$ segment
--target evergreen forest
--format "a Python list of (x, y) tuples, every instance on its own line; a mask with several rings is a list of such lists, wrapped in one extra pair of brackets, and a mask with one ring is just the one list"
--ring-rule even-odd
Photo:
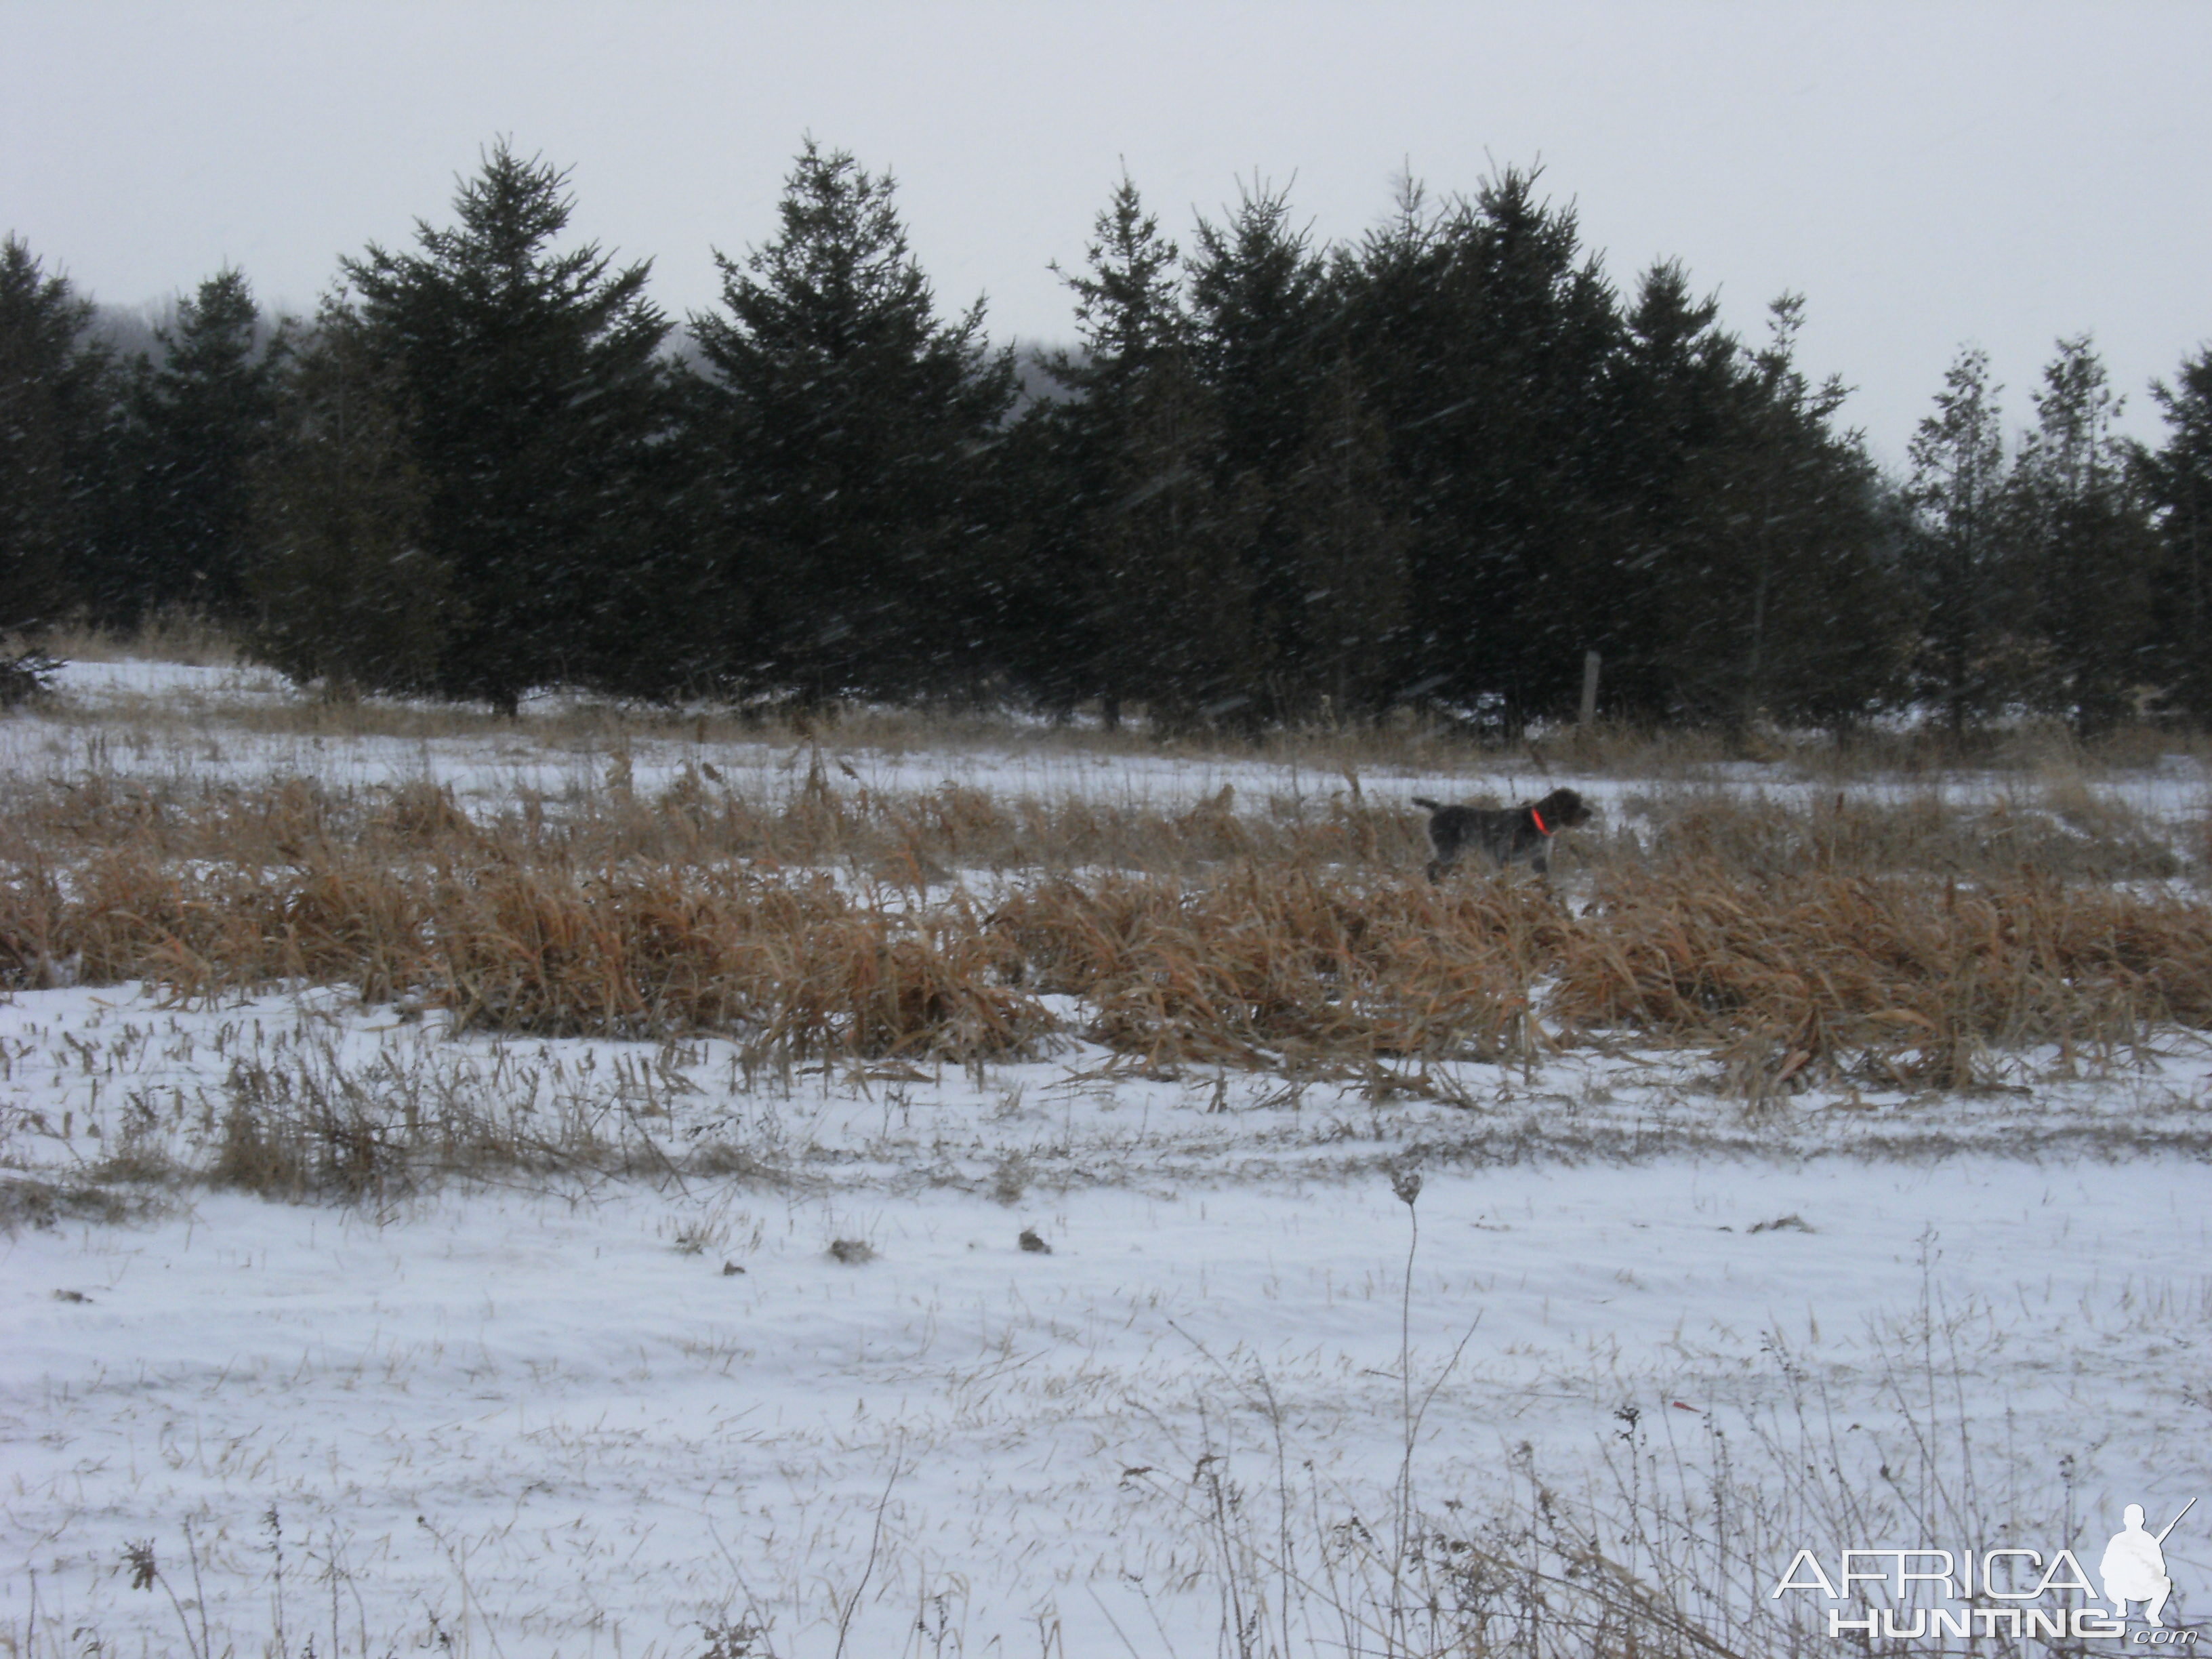
[(0, 631), (21, 661), (61, 626), (126, 630), (168, 614), (208, 618), (264, 663), (338, 696), (392, 692), (516, 708), (533, 690), (811, 708), (850, 700), (1023, 708), (1176, 732), (1371, 721), (1411, 708), (1504, 736), (1577, 714), (1589, 653), (1602, 664), (1599, 713), (1626, 725), (1848, 730), (1902, 710), (1960, 736), (2026, 712), (2062, 718), (2087, 735), (2138, 716), (2211, 720), (2212, 346), (2148, 389), (2165, 427), (2156, 448), (2116, 435), (2117, 392), (2087, 334), (2060, 340), (2025, 410), (2006, 410), (1983, 352), (1962, 348), (1893, 477), (1841, 418), (1846, 388), (1799, 367), (1803, 301), (1786, 294), (1741, 336), (1675, 262), (1617, 283), (1534, 172), (1504, 169), (1463, 197), (1404, 184), (1387, 215), (1355, 242), (1316, 246), (1286, 193), (1255, 179), (1220, 216), (1172, 234), (1125, 177), (1061, 271), (1073, 316), (1063, 349), (1025, 353), (988, 338), (984, 306), (942, 302), (910, 249), (891, 178), (810, 139), (794, 161), (766, 240), (718, 252), (719, 303), (678, 320), (653, 303), (648, 270), (574, 238), (568, 173), (500, 143), (405, 248), (369, 245), (343, 261), (313, 317), (271, 320), (237, 269), (209, 276), (140, 349), (120, 344), (50, 251), (0, 243)]

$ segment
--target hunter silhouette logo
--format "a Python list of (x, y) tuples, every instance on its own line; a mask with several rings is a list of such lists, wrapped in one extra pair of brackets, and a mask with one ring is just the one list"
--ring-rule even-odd
[(2139, 1601), (2147, 1603), (2144, 1619), (2149, 1626), (2163, 1628), (2162, 1611), (2173, 1587), (2165, 1566), (2162, 1547), (2164, 1540), (2197, 1500), (2192, 1497), (2179, 1515), (2155, 1535), (2147, 1531), (2143, 1506), (2130, 1503), (2123, 1512), (2124, 1529), (2112, 1536), (2100, 1560), (2100, 1575), (2115, 1619), (2126, 1620), (2130, 1603)]

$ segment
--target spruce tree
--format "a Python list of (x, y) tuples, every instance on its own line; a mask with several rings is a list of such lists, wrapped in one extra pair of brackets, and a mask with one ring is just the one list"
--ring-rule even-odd
[(1586, 645), (1601, 652), (1604, 707), (1619, 717), (1650, 721), (1665, 718), (1679, 703), (1668, 617), (1674, 592), (1695, 580), (1696, 511), (1700, 477), (1738, 429), (1742, 396), (1740, 346), (1719, 324), (1717, 299), (1693, 296), (1686, 271), (1676, 262), (1661, 261), (1643, 274), (1605, 392), (1596, 478), (1604, 509), (1589, 562), (1580, 567), (1571, 599), (1587, 627)]
[(981, 675), (987, 612), (996, 601), (994, 541), (977, 528), (983, 453), (998, 442), (1015, 393), (1012, 353), (990, 351), (983, 337), (983, 301), (949, 321), (939, 319), (932, 286), (910, 253), (889, 174), (870, 174), (847, 152), (824, 149), (809, 137), (786, 182), (776, 236), (738, 261), (717, 253), (725, 313), (693, 317), (692, 333), (713, 374), (705, 397), (727, 580), (744, 605), (729, 668), (738, 684), (788, 690), (811, 702), (848, 692), (900, 696), (973, 684)]
[(247, 568), (248, 647), (258, 659), (340, 697), (364, 691), (416, 692), (438, 689), (447, 635), (461, 623), (449, 567), (424, 544), (427, 489), (409, 441), (403, 354), (395, 342), (381, 341), (347, 295), (326, 298), (311, 330), (278, 350), (278, 436), (253, 467)]
[(1053, 267), (1074, 295), (1079, 350), (1053, 354), (1048, 370), (1082, 405), (1097, 410), (1110, 410), (1163, 362), (1190, 352), (1193, 324), (1182, 296), (1179, 247), (1162, 234), (1157, 216), (1146, 210), (1139, 187), (1126, 173), (1116, 184), (1108, 206), (1097, 216), (1081, 273)]
[(93, 308), (60, 273), (48, 275), (21, 240), (11, 235), (0, 243), (0, 635), (34, 632), (55, 622), (77, 598), (74, 576), (96, 556), (100, 516), (96, 504), (106, 480), (117, 402), (109, 354), (85, 337)]
[(1913, 668), (1917, 691), (1939, 706), (1954, 740), (1970, 723), (1996, 713), (2021, 686), (2020, 596), (2024, 576), (2009, 534), (2001, 415), (1985, 351), (1963, 349), (1948, 372), (1934, 413), (1923, 419), (1907, 450), (1912, 470), (1905, 498), (1914, 516), (1908, 547), (1909, 570), (1923, 617)]
[(1617, 305), (1596, 259), (1583, 254), (1574, 214), (1540, 200), (1535, 174), (1508, 169), (1475, 196), (1431, 211), (1417, 186), (1406, 186), (1395, 218), (1362, 244), (1346, 274), (1346, 330), (1364, 382), (1388, 427), (1413, 532), (1413, 586), (1425, 598), (1411, 641), (1414, 683), (1492, 709), (1509, 728), (1542, 711), (1571, 707), (1579, 684), (1586, 628), (1571, 596), (1585, 585), (1581, 568), (1600, 549), (1598, 473), (1605, 388), (1621, 329)]
[(1349, 361), (1340, 361), (1323, 387), (1305, 444), (1270, 504), (1289, 538), (1289, 558), (1283, 576), (1296, 605), (1285, 677), (1295, 678), (1295, 693), (1278, 691), (1277, 706), (1291, 714), (1324, 711), (1337, 720), (1375, 718), (1387, 710), (1401, 681), (1400, 656), (1412, 606), (1409, 559), (1412, 539), (1390, 472), (1387, 434), (1369, 405)]
[(368, 341), (396, 354), (398, 415), (422, 489), (421, 546), (449, 580), (453, 610), (436, 678), (446, 695), (483, 698), (510, 714), (525, 690), (555, 683), (601, 684), (643, 692), (677, 689), (689, 675), (669, 629), (692, 598), (680, 525), (672, 520), (656, 474), (665, 465), (674, 410), (659, 350), (669, 325), (645, 297), (648, 264), (617, 267), (595, 243), (561, 252), (554, 246), (574, 213), (568, 173), (500, 142), (455, 196), (455, 226), (417, 225), (416, 253), (371, 247), (342, 266), (358, 302)]
[[(1224, 225), (1200, 221), (1189, 283), (1194, 368), (1212, 398), (1220, 428), (1213, 465), (1217, 486), (1235, 493), (1255, 515), (1249, 544), (1237, 558), (1255, 600), (1250, 628), (1270, 689), (1267, 713), (1279, 719), (1310, 710), (1345, 666), (1331, 647), (1328, 667), (1307, 661), (1310, 622), (1334, 638), (1334, 620), (1306, 615), (1315, 588), (1298, 569), (1317, 545), (1305, 533), (1311, 527), (1328, 541), (1345, 526), (1304, 526), (1293, 516), (1303, 508), (1326, 511), (1313, 497), (1292, 502), (1292, 479), (1307, 467), (1313, 434), (1324, 420), (1352, 421), (1340, 395), (1328, 409), (1332, 363), (1342, 358), (1332, 325), (1338, 309), (1323, 261), (1291, 221), (1287, 194), (1255, 181)], [(1346, 474), (1325, 470), (1307, 481), (1343, 483)]]
[(1273, 486), (1286, 477), (1321, 415), (1321, 399), (1338, 354), (1330, 327), (1336, 308), (1323, 261), (1292, 222), (1286, 193), (1256, 181), (1224, 225), (1200, 221), (1189, 274), (1191, 343), (1196, 372), (1214, 394), (1223, 428), (1221, 465), (1227, 476), (1255, 475)]
[(1051, 556), (1078, 607), (1072, 634), (1110, 726), (1126, 702), (1142, 700), (1155, 726), (1170, 732), (1224, 718), (1249, 726), (1264, 714), (1261, 652), (1253, 623), (1254, 593), (1248, 556), (1264, 508), (1259, 491), (1245, 481), (1224, 478), (1218, 463), (1224, 436), (1215, 396), (1197, 371), (1194, 331), (1177, 273), (1180, 256), (1126, 174), (1096, 221), (1083, 271), (1061, 273), (1075, 296), (1080, 351), (1056, 356), (1050, 370), (1073, 396), (1038, 415), (1053, 427), (1064, 507), (1053, 532)]
[(2137, 460), (2145, 495), (2154, 515), (2162, 552), (2154, 586), (2159, 672), (2179, 705), (2200, 720), (2212, 720), (2212, 348), (2203, 348), (2184, 362), (2173, 384), (2153, 382), (2152, 393), (2167, 427), (2166, 441), (2159, 450), (2142, 452)]
[[(1033, 486), (1042, 497), (1034, 529), (1033, 556), (1048, 589), (1060, 597), (1032, 654), (1041, 690), (1062, 711), (1084, 696), (1097, 696), (1108, 727), (1119, 726), (1124, 696), (1142, 697), (1146, 690), (1143, 603), (1135, 575), (1110, 565), (1101, 544), (1118, 526), (1142, 420), (1141, 404), (1154, 377), (1188, 361), (1191, 324), (1182, 297), (1179, 249), (1146, 209), (1137, 185), (1125, 172), (1095, 222), (1081, 271), (1053, 267), (1073, 295), (1079, 348), (1048, 355), (1044, 366), (1063, 396), (1033, 406), (1024, 425), (1039, 459)], [(1182, 456), (1170, 474), (1181, 482), (1207, 457)]]
[(1844, 729), (1896, 696), (1907, 639), (1901, 572), (1877, 473), (1859, 435), (1833, 425), (1847, 390), (1834, 378), (1815, 388), (1797, 368), (1795, 341), (1802, 320), (1802, 299), (1785, 295), (1770, 308), (1770, 342), (1742, 364), (1729, 428), (1721, 442), (1700, 459), (1690, 490), (1688, 532), (1664, 583), (1662, 659), (1671, 667), (1677, 708), (1741, 731), (1762, 718)]
[(2032, 590), (2041, 663), (2032, 687), (2042, 708), (2067, 716), (2084, 736), (2107, 729), (2131, 711), (2135, 692), (2154, 670), (2150, 607), (2154, 548), (2145, 504), (2134, 489), (2125, 450), (2112, 428), (2121, 406), (2088, 335), (2062, 339), (2033, 398), (2038, 422), (2022, 443), (2010, 477), (2012, 507)]
[(177, 606), (233, 623), (243, 619), (246, 605), (244, 544), (249, 513), (249, 473), (270, 436), (276, 402), (272, 367), (257, 338), (260, 320), (244, 274), (228, 268), (201, 284), (195, 296), (179, 306), (176, 329), (156, 331), (163, 357), (158, 368), (142, 367), (132, 399), (136, 470), (130, 507), (129, 545), (117, 550), (118, 568), (108, 573), (107, 611), (127, 625), (148, 611)]

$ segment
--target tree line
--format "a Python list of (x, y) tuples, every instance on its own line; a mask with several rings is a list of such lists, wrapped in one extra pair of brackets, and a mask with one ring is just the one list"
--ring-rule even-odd
[(499, 143), (457, 191), (452, 222), (347, 258), (314, 317), (269, 330), (238, 270), (204, 281), (149, 352), (125, 357), (99, 343), (88, 301), (12, 235), (0, 247), (0, 629), (23, 641), (65, 619), (122, 629), (180, 608), (232, 628), (257, 658), (325, 688), (482, 700), (510, 712), (531, 690), (564, 685), (650, 699), (964, 701), (1144, 717), (1161, 731), (1368, 719), (1421, 703), (1507, 731), (1574, 711), (1588, 651), (1601, 653), (1606, 714), (1629, 721), (1848, 727), (1887, 708), (1925, 707), (1956, 733), (2023, 708), (2106, 727), (2142, 704), (2212, 718), (2205, 508), (2212, 498), (2212, 349), (2152, 389), (2168, 434), (2155, 451), (2115, 435), (2118, 401), (2087, 336), (2062, 341), (2011, 441), (1984, 354), (1963, 350), (1909, 447), (1910, 476), (1887, 478), (1840, 417), (1844, 387), (1810, 382), (1796, 359), (1802, 301), (1777, 300), (1754, 342), (1730, 333), (1678, 263), (1655, 264), (1623, 293), (1534, 173), (1507, 169), (1465, 198), (1404, 185), (1390, 215), (1356, 242), (1317, 246), (1281, 192), (1257, 181), (1179, 246), (1125, 177), (1066, 281), (1076, 344), (1026, 364), (986, 337), (983, 303), (947, 313), (910, 251), (890, 179), (809, 140), (787, 179), (774, 235), (720, 264), (720, 302), (679, 327), (647, 297), (648, 267), (562, 240), (574, 208), (564, 171)]

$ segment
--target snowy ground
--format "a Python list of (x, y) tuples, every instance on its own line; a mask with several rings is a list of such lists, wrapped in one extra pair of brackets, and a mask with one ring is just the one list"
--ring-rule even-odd
[[(2181, 1034), (2108, 1076), (2063, 1078), (2053, 1055), (2016, 1056), (2009, 1087), (1973, 1098), (1814, 1092), (1756, 1119), (1710, 1095), (1697, 1054), (1582, 1050), (1529, 1068), (1458, 1067), (1466, 1108), (1200, 1069), (1146, 1077), (1087, 1044), (988, 1071), (845, 1066), (749, 1089), (728, 1047), (462, 1037), (312, 990), (188, 1007), (118, 986), (18, 993), (0, 1004), (0, 1171), (64, 1189), (129, 1149), (204, 1161), (241, 1077), (357, 1091), (390, 1108), (460, 1098), (489, 1118), (593, 1127), (641, 1175), (507, 1176), (346, 1205), (286, 1205), (192, 1188), (151, 1219), (22, 1224), (0, 1240), (0, 1653), (155, 1652), (367, 1651), (699, 1655), (750, 1620), (776, 1654), (1200, 1655), (1218, 1650), (1225, 1589), (1204, 1499), (1223, 1469), (1245, 1501), (1235, 1526), (1264, 1541), (1289, 1493), (1309, 1540), (1351, 1515), (1382, 1528), (1405, 1449), (1407, 1396), (1434, 1389), (1415, 1437), (1416, 1498), (1430, 1515), (1481, 1516), (1541, 1479), (1601, 1504), (1626, 1477), (1791, 1488), (1789, 1425), (1825, 1423), (1840, 1449), (1814, 1484), (1883, 1506), (1885, 1466), (1971, 1494), (1996, 1535), (2093, 1551), (2132, 1501), (2164, 1517), (2212, 1487), (2212, 1054)], [(605, 751), (502, 739), (338, 744), (224, 724), (282, 685), (231, 672), (113, 664), (71, 670), (78, 699), (156, 698), (179, 716), (137, 745), (56, 719), (0, 724), (0, 764), (33, 777), (93, 763), (155, 775), (449, 781), (470, 797), (592, 784)], [(1008, 747), (849, 757), (872, 786), (1171, 799), (1316, 786), (1274, 767)], [(2166, 1545), (2184, 1615), (2212, 1606), (2212, 1525), (2203, 1504)], [(2129, 798), (2177, 822), (2204, 809), (2191, 764), (2144, 775)], [(1747, 1545), (1769, 1585), (1798, 1545), (1963, 1543), (1963, 1539), (1774, 1537)], [(1343, 1650), (1306, 1603), (1296, 1650)], [(715, 755), (772, 779), (787, 749)], [(150, 1541), (158, 1581), (134, 1589), (131, 1549)], [(1390, 1175), (1412, 1164), (1425, 1180), (1410, 1212)]]
[[(770, 799), (787, 796), (811, 752), (787, 740), (694, 742), (677, 720), (659, 730), (614, 732), (557, 697), (533, 699), (524, 706), (539, 722), (414, 736), (329, 738), (298, 719), (300, 695), (270, 671), (142, 662), (75, 662), (64, 671), (64, 712), (0, 721), (0, 777), (67, 778), (91, 769), (125, 778), (253, 786), (274, 778), (303, 778), (337, 790), (428, 782), (451, 787), (464, 805), (496, 806), (526, 790), (555, 799), (599, 792), (617, 760), (640, 794), (657, 794), (702, 759), (710, 759), (738, 793)], [(1283, 760), (1130, 752), (1066, 739), (1041, 725), (947, 745), (844, 741), (834, 727), (822, 739), (829, 756), (852, 769), (852, 782), (880, 793), (927, 793), (951, 784), (1012, 799), (1083, 799), (1172, 810), (1233, 790), (1240, 809), (1323, 800), (1349, 787), (1341, 770)], [(1567, 781), (1609, 810), (1652, 790), (1652, 780), (1541, 774), (1526, 754), (1489, 755), (1469, 770), (1466, 749), (1452, 749), (1453, 771), (1393, 763), (1360, 769), (1364, 787), (1378, 799), (1423, 793), (1522, 798)], [(2212, 778), (2196, 757), (2176, 751), (2125, 780), (2120, 792), (2132, 806), (2179, 830), (2200, 827), (2212, 802)], [(1869, 775), (1843, 787), (1854, 794), (1894, 799), (1938, 797), (1963, 803), (2035, 799), (2043, 790), (2035, 778), (2002, 772), (1905, 779)], [(1792, 800), (1838, 791), (1833, 781), (1809, 779), (1785, 764), (1731, 763), (1702, 765), (1669, 781), (1674, 787)]]
[[(601, 788), (615, 752), (613, 734), (587, 720), (541, 732), (525, 726), (494, 735), (352, 738), (339, 743), (310, 731), (253, 729), (253, 713), (296, 706), (297, 697), (281, 678), (266, 671), (127, 662), (70, 664), (62, 680), (70, 714), (158, 714), (143, 730), (120, 734), (75, 720), (35, 716), (0, 723), (0, 775), (66, 775), (91, 767), (131, 777), (252, 784), (273, 775), (304, 778), (337, 789), (428, 781), (453, 787), (465, 802), (509, 801), (521, 789), (556, 797)], [(1187, 805), (1232, 785), (1249, 799), (1343, 788), (1342, 778), (1258, 761), (1203, 760), (1102, 752), (1060, 741), (1043, 727), (1017, 739), (947, 750), (844, 744), (833, 730), (824, 746), (854, 769), (859, 783), (881, 793), (933, 791), (949, 781), (1009, 797), (1098, 797), (1133, 805)], [(738, 792), (785, 793), (808, 757), (788, 740), (717, 744), (708, 753)], [(658, 793), (703, 752), (674, 722), (663, 735), (625, 738), (621, 751), (640, 793)], [(525, 708), (536, 715), (560, 712), (560, 699), (533, 699)]]

